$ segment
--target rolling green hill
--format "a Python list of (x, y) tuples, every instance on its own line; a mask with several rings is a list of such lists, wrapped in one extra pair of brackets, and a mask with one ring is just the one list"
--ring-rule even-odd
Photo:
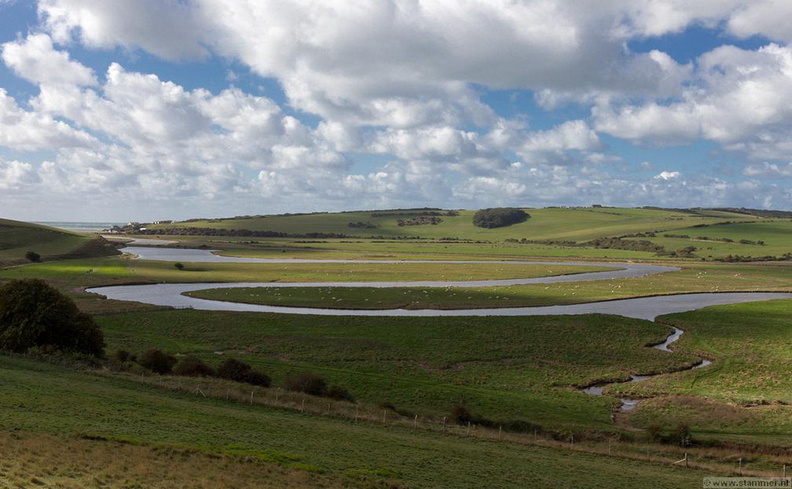
[[(617, 236), (655, 231), (670, 231), (702, 224), (711, 224), (727, 221), (754, 221), (763, 219), (758, 217), (721, 211), (685, 211), (650, 209), (616, 208), (545, 208), (540, 209), (526, 209), (531, 218), (524, 222), (500, 228), (488, 229), (475, 227), (472, 222), (475, 211), (462, 210), (456, 215), (444, 215), (445, 211), (436, 210), (442, 220), (439, 224), (412, 225), (398, 226), (398, 219), (407, 220), (428, 211), (421, 209), (415, 210), (365, 211), (356, 212), (261, 216), (223, 219), (193, 220), (148, 226), (150, 230), (161, 230), (190, 227), (229, 230), (271, 231), (293, 235), (305, 235), (311, 233), (332, 233), (360, 237), (381, 236), (385, 237), (414, 236), (425, 238), (452, 238), (501, 241), (508, 238), (538, 240), (567, 240), (579, 242), (606, 236)], [(350, 227), (350, 223), (360, 222), (374, 227)]]
[(26, 258), (26, 253), (32, 251), (41, 256), (42, 261), (75, 257), (89, 257), (115, 254), (115, 249), (108, 246), (104, 239), (94, 236), (75, 233), (40, 225), (4, 219), (0, 219), (0, 267), (29, 262)]

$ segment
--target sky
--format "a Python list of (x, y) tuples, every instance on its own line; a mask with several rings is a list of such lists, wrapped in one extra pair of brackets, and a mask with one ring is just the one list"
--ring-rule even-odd
[(792, 1), (781, 0), (0, 0), (0, 217), (32, 221), (145, 221), (259, 214), (409, 207), (476, 208), (503, 206), (541, 207), (586, 205), (792, 209)]

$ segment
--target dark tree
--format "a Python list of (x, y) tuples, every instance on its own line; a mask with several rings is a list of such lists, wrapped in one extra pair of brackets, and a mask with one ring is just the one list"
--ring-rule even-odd
[(104, 340), (102, 332), (91, 316), (81, 312), (72, 300), (42, 280), (36, 279), (13, 280), (0, 289), (0, 349), (18, 352), (25, 352), (31, 348), (44, 346), (67, 352), (80, 353), (103, 357)]
[(531, 216), (521, 209), (513, 208), (490, 208), (477, 211), (474, 215), (473, 220), (473, 224), (478, 227), (489, 228), (494, 228), (507, 226), (525, 221)]
[(186, 267), (180, 262), (178, 262), (174, 264), (174, 267), (179, 270), (182, 270)]

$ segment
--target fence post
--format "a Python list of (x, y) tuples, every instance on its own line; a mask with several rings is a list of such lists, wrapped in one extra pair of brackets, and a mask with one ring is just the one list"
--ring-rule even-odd
[(416, 428), (417, 430), (418, 420), (418, 416), (416, 413), (414, 420), (414, 428)]
[(502, 426), (499, 426), (499, 431), (498, 440), (501, 441), (502, 439)]

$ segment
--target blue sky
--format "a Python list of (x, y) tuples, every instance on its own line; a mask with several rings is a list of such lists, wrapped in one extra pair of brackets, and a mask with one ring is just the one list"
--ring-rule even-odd
[(638, 0), (523, 0), (291, 2), (240, 0), (41, 0), (0, 0), (0, 217), (28, 220), (147, 220), (295, 212), (430, 206), (453, 208), (576, 205), (739, 207), (792, 209), (792, 31), (792, 3), (780, 0), (724, 1)]

